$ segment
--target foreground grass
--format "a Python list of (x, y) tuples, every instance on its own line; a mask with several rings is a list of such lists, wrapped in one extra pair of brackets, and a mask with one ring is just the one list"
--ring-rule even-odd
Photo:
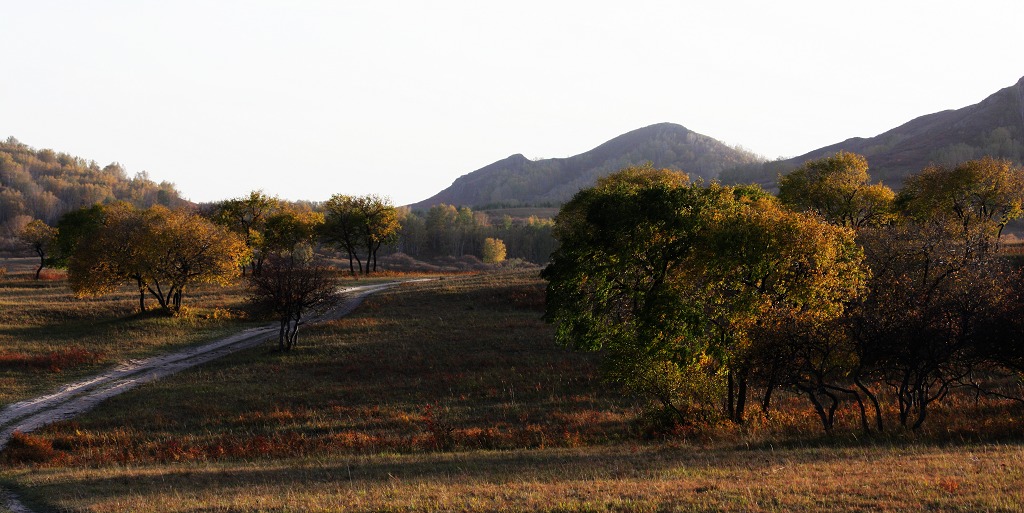
[(770, 511), (901, 511), (927, 509), (947, 511), (1018, 511), (1024, 500), (1024, 452), (1017, 443), (948, 443), (966, 437), (947, 437), (942, 445), (897, 437), (862, 442), (849, 437), (817, 438), (812, 414), (777, 415), (784, 426), (756, 425), (709, 439), (697, 431), (658, 441), (644, 440), (633, 405), (603, 390), (594, 358), (555, 347), (550, 327), (542, 322), (543, 284), (531, 271), (460, 277), (407, 285), (372, 297), (354, 315), (306, 330), (296, 351), (277, 355), (264, 348), (241, 353), (114, 398), (87, 416), (34, 433), (20, 453), (7, 449), (2, 480), (40, 508), (68, 511), (667, 511), (707, 510)]
[(355, 455), (313, 458), (97, 468), (22, 468), (7, 472), (6, 478), (25, 488), (26, 497), (66, 511), (135, 511), (139, 512), (236, 511), (800, 511), (1019, 511), (1024, 501), (1024, 456), (1019, 446), (818, 448), (779, 450), (718, 449), (697, 451), (687, 448), (627, 444), (606, 447), (442, 453)]

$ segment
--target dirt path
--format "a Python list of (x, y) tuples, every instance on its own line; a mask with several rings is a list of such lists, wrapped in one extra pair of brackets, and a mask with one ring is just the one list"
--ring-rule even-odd
[[(124, 393), (142, 384), (154, 381), (194, 366), (202, 364), (235, 352), (265, 343), (269, 340), (276, 340), (278, 329), (276, 324), (251, 329), (199, 346), (192, 347), (175, 352), (139, 360), (130, 360), (111, 370), (63, 387), (52, 393), (9, 405), (0, 411), (0, 450), (6, 445), (14, 432), (30, 432), (49, 424), (74, 417), (90, 410), (108, 398)], [(321, 316), (312, 318), (305, 322), (310, 323), (339, 318), (351, 312), (370, 294), (398, 285), (400, 281), (347, 288), (342, 291), (343, 300), (337, 307)], [(11, 512), (32, 512), (18, 501), (14, 494), (0, 490), (0, 500)]]

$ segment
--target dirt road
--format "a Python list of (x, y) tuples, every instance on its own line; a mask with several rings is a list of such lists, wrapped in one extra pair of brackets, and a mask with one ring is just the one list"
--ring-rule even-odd
[[(90, 410), (108, 398), (124, 393), (142, 384), (157, 380), (191, 367), (205, 363), (240, 350), (256, 346), (273, 339), (275, 345), (278, 331), (277, 324), (251, 329), (199, 346), (191, 347), (180, 351), (139, 360), (132, 360), (104, 373), (64, 386), (55, 392), (9, 405), (0, 411), (0, 450), (6, 445), (14, 432), (30, 432), (49, 424), (74, 417)], [(342, 289), (342, 303), (322, 316), (310, 318), (307, 323), (339, 318), (351, 312), (370, 294), (398, 285), (399, 281)], [(0, 491), (0, 502), (5, 502), (8, 509), (15, 512), (31, 512), (11, 494)]]

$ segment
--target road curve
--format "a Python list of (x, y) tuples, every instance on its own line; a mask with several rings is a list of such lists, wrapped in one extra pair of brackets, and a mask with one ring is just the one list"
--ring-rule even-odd
[[(0, 410), (0, 451), (7, 444), (14, 432), (30, 432), (49, 424), (74, 417), (92, 409), (105, 400), (139, 386), (241, 350), (253, 347), (276, 338), (278, 331), (277, 324), (250, 329), (201, 345), (162, 355), (125, 362), (113, 369), (62, 387), (55, 392), (12, 404)], [(337, 319), (352, 312), (369, 295), (405, 282), (389, 282), (378, 284), (346, 288), (341, 290), (342, 300), (338, 306), (322, 315), (310, 318), (306, 323)], [(0, 490), (0, 500), (10, 511), (32, 513), (11, 492)]]

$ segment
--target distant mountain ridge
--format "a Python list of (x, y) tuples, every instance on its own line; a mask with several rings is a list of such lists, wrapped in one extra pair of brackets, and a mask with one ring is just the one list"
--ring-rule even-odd
[(656, 167), (681, 170), (690, 174), (692, 178), (716, 178), (722, 169), (759, 162), (760, 158), (752, 153), (730, 147), (710, 137), (691, 131), (680, 125), (669, 123), (661, 123), (634, 130), (614, 138), (589, 151), (570, 157), (532, 161), (520, 154), (513, 155), (460, 177), (449, 187), (427, 199), (410, 206), (415, 209), (425, 209), (440, 203), (475, 207), (559, 204), (566, 202), (578, 191), (595, 183), (599, 178), (631, 165), (638, 165), (649, 162)]
[(720, 179), (729, 183), (754, 182), (773, 187), (779, 173), (789, 172), (807, 161), (828, 156), (840, 151), (854, 152), (866, 157), (872, 179), (899, 188), (905, 178), (932, 164), (949, 165), (986, 156), (1009, 159), (1019, 165), (1024, 163), (1024, 77), (1014, 85), (1000, 90), (976, 104), (959, 109), (942, 111), (922, 116), (874, 137), (865, 138), (856, 137), (812, 151), (797, 157), (756, 166), (743, 166), (723, 171)]
[(868, 160), (873, 178), (891, 182), (899, 182), (930, 164), (947, 165), (985, 156), (1010, 159), (1020, 164), (1024, 159), (1024, 77), (1014, 85), (1000, 90), (977, 104), (955, 110), (948, 110), (923, 116), (872, 138), (854, 138), (814, 151), (791, 160), (798, 165), (805, 161), (836, 153), (841, 150), (854, 152), (865, 156)]
[(778, 175), (791, 171), (807, 161), (846, 151), (864, 155), (868, 161), (872, 178), (898, 189), (906, 177), (932, 164), (949, 165), (985, 156), (1008, 159), (1019, 165), (1024, 164), (1024, 77), (1015, 84), (1002, 89), (974, 105), (954, 110), (947, 110), (919, 117), (874, 137), (855, 137), (789, 159), (767, 162), (750, 153), (729, 147), (714, 139), (671, 123), (656, 124), (626, 133), (582, 154), (567, 158), (532, 161), (518, 153), (460, 177), (449, 187), (428, 199), (412, 204), (412, 208), (423, 209), (441, 203), (479, 207), (485, 206), (556, 205), (563, 203), (579, 190), (595, 183), (597, 179), (627, 166), (650, 162), (656, 167), (683, 170), (695, 178), (718, 179), (725, 183), (758, 183), (769, 189), (775, 189)]

